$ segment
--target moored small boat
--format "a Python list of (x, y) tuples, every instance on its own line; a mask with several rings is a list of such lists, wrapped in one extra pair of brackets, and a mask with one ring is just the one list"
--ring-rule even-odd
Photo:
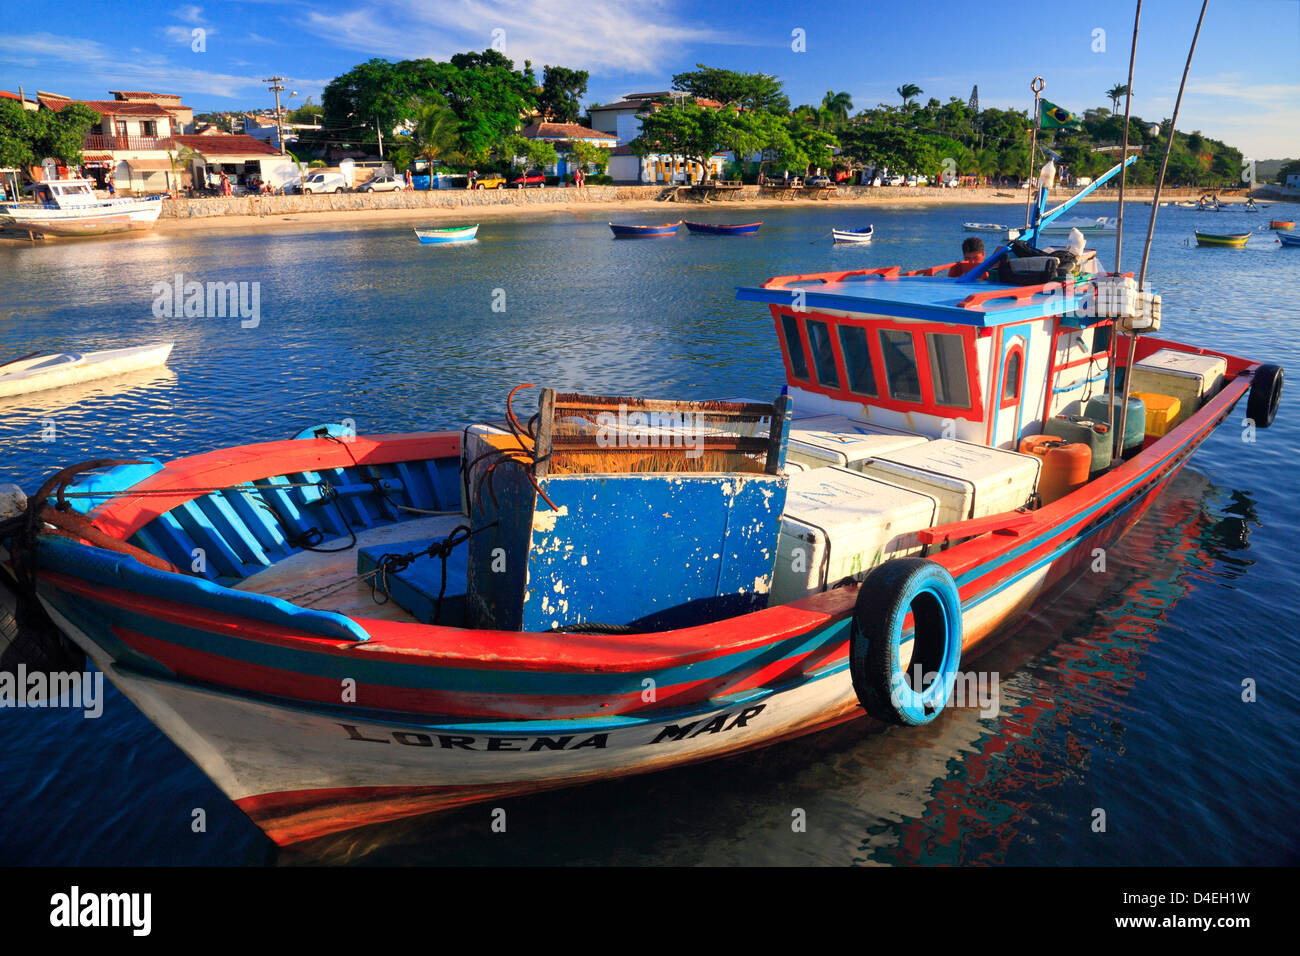
[(963, 225), (964, 230), (969, 232), (986, 233), (1005, 234), (1011, 227), (1002, 224), (975, 222), (965, 222)]
[(470, 241), (476, 238), (478, 223), (470, 226), (439, 228), (413, 229), (421, 243), (444, 243)]
[(833, 238), (835, 243), (865, 243), (871, 241), (874, 231), (874, 225), (870, 225), (864, 228), (854, 230), (832, 229)]
[(654, 225), (618, 224), (610, 222), (608, 224), (615, 238), (643, 238), (672, 236), (676, 235), (683, 222), (680, 220), (676, 222)]
[(1293, 230), (1295, 226), (1295, 220), (1274, 220), (1270, 222), (1270, 228), (1276, 231), (1286, 231)]
[(162, 196), (102, 199), (95, 196), (90, 180), (70, 179), (37, 183), (28, 189), (34, 194), (35, 202), (0, 205), (0, 224), (24, 231), (34, 238), (48, 236), (71, 237), (94, 236), (129, 231), (140, 231), (152, 228), (161, 211)]
[(1253, 233), (1237, 234), (1213, 234), (1196, 231), (1195, 234), (1198, 246), (1211, 247), (1243, 248)]
[(53, 388), (165, 365), (173, 347), (173, 342), (150, 345), (80, 353), (34, 354), (0, 363), (0, 398)]
[(1300, 235), (1282, 233), (1277, 236), (1278, 241), (1284, 246), (1300, 247)]
[(691, 233), (718, 235), (752, 235), (756, 233), (763, 221), (743, 224), (728, 224), (704, 223), (685, 221), (684, 224)]

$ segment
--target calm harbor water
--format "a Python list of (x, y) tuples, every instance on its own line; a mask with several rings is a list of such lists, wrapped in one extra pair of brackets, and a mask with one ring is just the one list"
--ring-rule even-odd
[[(1107, 573), (1086, 577), (1036, 613), (977, 663), (1001, 676), (998, 714), (954, 710), (926, 728), (867, 734), (860, 722), (753, 754), (657, 775), (506, 802), (508, 834), (491, 833), (487, 806), (337, 836), (279, 853), (165, 737), (110, 686), (100, 720), (62, 711), (0, 710), (0, 864), (294, 864), (318, 862), (485, 864), (1243, 864), (1300, 862), (1300, 755), (1300, 664), (1293, 648), (1297, 598), (1293, 535), (1300, 522), (1294, 477), (1300, 427), (1290, 393), (1273, 428), (1243, 443), (1244, 402), (1109, 559)], [(230, 230), (0, 248), (0, 357), (39, 350), (87, 350), (175, 340), (170, 370), (0, 401), (0, 479), (32, 488), (57, 467), (98, 456), (175, 456), (291, 435), (314, 423), (352, 418), (360, 433), (443, 428), (500, 415), (507, 390), (524, 381), (592, 392), (690, 398), (775, 395), (784, 373), (765, 310), (734, 301), (734, 288), (780, 274), (899, 264), (909, 269), (958, 258), (964, 220), (1014, 222), (1014, 206), (852, 210), (806, 206), (751, 214), (712, 207), (700, 216), (718, 221), (766, 220), (758, 237), (612, 241), (604, 219), (584, 212), (485, 223), (475, 244), (420, 247), (407, 225), (315, 228), (305, 219), (281, 231), (249, 235)], [(1256, 228), (1270, 213), (1204, 213), (1162, 208), (1149, 274), (1164, 298), (1165, 336), (1282, 364), (1300, 375), (1300, 322), (1289, 302), (1300, 276), (1300, 255), (1258, 231), (1245, 251), (1201, 249), (1183, 243), (1195, 227), (1223, 232)], [(260, 322), (155, 316), (155, 285), (184, 280), (259, 283)], [(831, 247), (829, 228), (875, 223), (877, 239), (868, 247)], [(1133, 270), (1141, 249), (1135, 228), (1122, 265)], [(192, 832), (193, 810), (206, 811), (207, 832)], [(1136, 203), (1127, 214), (1144, 229), (1148, 208)], [(1107, 266), (1113, 259), (1113, 239), (1096, 241)], [(793, 811), (805, 811), (807, 832), (792, 832)], [(1242, 702), (1244, 680), (1256, 682), (1258, 700)], [(1106, 811), (1106, 832), (1093, 832), (1096, 809)]]

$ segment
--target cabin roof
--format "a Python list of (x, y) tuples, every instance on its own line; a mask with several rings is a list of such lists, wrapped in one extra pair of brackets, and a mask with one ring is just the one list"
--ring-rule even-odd
[(738, 287), (737, 299), (774, 305), (796, 305), (807, 311), (829, 310), (984, 327), (991, 327), (1075, 311), (1076, 301), (1073, 286), (1060, 287), (1014, 286), (991, 281), (963, 282), (943, 276), (899, 275), (896, 269), (863, 273), (829, 273), (818, 276), (790, 276), (771, 279), (761, 287)]

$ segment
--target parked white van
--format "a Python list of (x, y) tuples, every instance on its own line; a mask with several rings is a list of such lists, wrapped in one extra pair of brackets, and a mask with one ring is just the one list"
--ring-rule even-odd
[(338, 193), (347, 188), (346, 180), (342, 174), (335, 172), (321, 172), (317, 171), (308, 176), (303, 184), (302, 189), (303, 193)]

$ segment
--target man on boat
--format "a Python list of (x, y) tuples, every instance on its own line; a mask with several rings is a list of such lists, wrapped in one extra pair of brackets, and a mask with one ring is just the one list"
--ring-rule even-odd
[(948, 277), (960, 277), (978, 265), (984, 260), (985, 254), (984, 244), (978, 236), (969, 236), (962, 243), (963, 260), (952, 265), (948, 272)]

